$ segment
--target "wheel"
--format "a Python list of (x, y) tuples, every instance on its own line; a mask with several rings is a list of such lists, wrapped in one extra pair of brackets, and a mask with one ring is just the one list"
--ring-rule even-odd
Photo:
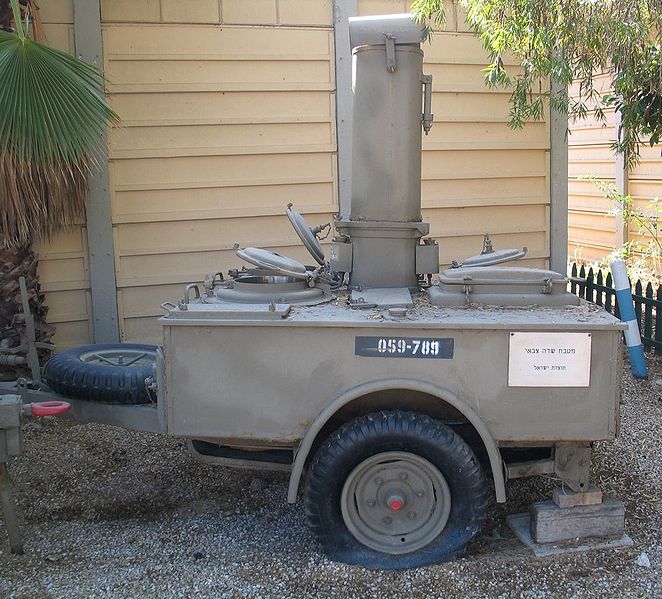
[(399, 411), (385, 411), (360, 417), (344, 425), (327, 439), (317, 452), (310, 467), (305, 490), (305, 509), (309, 524), (327, 555), (335, 560), (376, 568), (395, 569), (412, 568), (440, 562), (454, 557), (479, 530), (485, 518), (486, 486), (478, 461), (470, 448), (457, 433), (439, 421), (418, 413)]
[(57, 354), (47, 362), (44, 373), (47, 384), (55, 391), (67, 397), (108, 403), (129, 404), (149, 403), (153, 401), (145, 385), (145, 378), (154, 375), (157, 346), (140, 344), (98, 344), (75, 347)]

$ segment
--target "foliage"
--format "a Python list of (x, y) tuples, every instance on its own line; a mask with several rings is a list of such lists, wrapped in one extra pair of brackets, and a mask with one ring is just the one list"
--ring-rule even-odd
[(0, 226), (0, 247), (15, 247), (49, 235), (59, 228), (70, 225), (83, 214), (87, 176), (100, 157), (101, 143), (107, 124), (118, 119), (103, 99), (103, 76), (97, 68), (79, 59), (30, 39), (21, 18), (17, 0), (11, 0), (16, 32), (0, 31)]
[[(552, 107), (567, 112), (573, 117), (584, 117), (591, 109), (604, 122), (604, 106), (614, 106), (622, 115), (622, 131), (613, 149), (624, 154), (627, 166), (635, 165), (639, 156), (639, 144), (645, 141), (654, 145), (662, 138), (662, 2), (658, 0), (459, 0), (460, 5), (466, 10), (468, 22), (481, 39), (491, 61), (484, 71), (486, 84), (493, 87), (507, 87), (512, 89), (510, 119), (511, 127), (521, 127), (526, 121), (540, 118), (544, 110), (544, 98), (548, 97)], [(444, 0), (413, 0), (412, 9), (420, 20), (431, 26), (439, 25), (443, 20)], [(604, 96), (597, 88), (595, 76), (603, 71), (613, 75), (613, 92)], [(514, 55), (522, 68), (514, 72), (503, 64), (507, 53)], [(546, 92), (544, 82), (550, 79), (559, 85), (554, 94)], [(570, 98), (564, 90), (575, 81), (577, 94)]]
[(659, 281), (662, 276), (662, 201), (657, 197), (651, 200), (644, 209), (638, 207), (630, 194), (624, 195), (620, 193), (616, 186), (609, 182), (592, 177), (586, 177), (582, 179), (593, 182), (600, 191), (612, 204), (609, 215), (620, 217), (623, 226), (629, 230), (634, 226), (637, 231), (637, 237), (628, 241), (605, 258), (605, 266), (609, 265), (613, 259), (619, 258), (625, 260), (631, 279), (640, 279), (648, 281)]

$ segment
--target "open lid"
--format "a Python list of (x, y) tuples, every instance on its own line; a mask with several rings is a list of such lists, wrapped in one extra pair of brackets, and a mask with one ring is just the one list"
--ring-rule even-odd
[(462, 267), (477, 267), (490, 266), (507, 262), (521, 258), (525, 256), (527, 252), (527, 248), (523, 248), (522, 250), (512, 249), (504, 249), (482, 254), (468, 258), (462, 263)]
[(314, 259), (320, 266), (324, 266), (324, 253), (321, 245), (315, 233), (302, 216), (302, 215), (292, 208), (291, 202), (287, 208), (287, 216), (294, 229), (304, 245)]
[(243, 260), (261, 268), (267, 269), (280, 274), (306, 280), (310, 275), (305, 266), (297, 261), (268, 250), (260, 248), (249, 247), (247, 248), (239, 248), (235, 250), (236, 255)]
[(516, 260), (525, 256), (529, 250), (525, 247), (521, 250), (514, 249), (494, 250), (489, 234), (485, 233), (483, 241), (483, 249), (480, 255), (473, 256), (467, 259), (460, 265), (454, 263), (453, 268), (476, 267), (486, 267)]

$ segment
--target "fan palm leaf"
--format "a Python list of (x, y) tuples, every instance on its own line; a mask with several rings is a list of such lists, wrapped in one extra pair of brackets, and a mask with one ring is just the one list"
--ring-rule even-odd
[[(37, 42), (25, 35), (19, 16), (16, 20), (16, 33), (0, 31), (0, 227), (0, 247), (15, 247), (49, 236), (52, 232), (72, 224), (83, 214), (88, 175), (103, 155), (102, 142), (107, 125), (119, 119), (103, 98), (103, 77), (99, 69), (70, 55)], [(18, 9), (16, 0), (11, 0), (16, 13)]]

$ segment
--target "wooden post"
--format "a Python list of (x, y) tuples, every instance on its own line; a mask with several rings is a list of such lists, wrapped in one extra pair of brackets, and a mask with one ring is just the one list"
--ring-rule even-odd
[[(628, 188), (628, 173), (623, 154), (617, 153), (615, 156), (615, 184), (618, 190), (619, 194), (625, 196), (629, 193)], [(615, 231), (615, 239), (614, 243), (616, 248), (622, 247), (628, 240), (628, 225), (624, 220), (620, 211), (616, 214)], [(621, 127), (622, 121), (621, 113), (616, 110), (615, 115), (616, 138), (620, 140), (622, 137)]]
[(2, 506), (2, 510), (3, 518), (9, 539), (10, 551), (15, 554), (23, 554), (24, 550), (17, 517), (15, 504), (12, 492), (11, 481), (5, 462), (0, 462), (0, 502)]
[[(116, 343), (120, 340), (114, 255), (108, 160), (105, 158), (100, 161), (100, 169), (91, 176), (86, 201), (86, 224), (89, 258), (90, 291), (93, 316), (93, 334), (95, 343)], [(76, 50), (76, 56), (100, 68), (103, 68), (103, 57), (100, 8), (100, 0), (74, 0), (74, 30)]]

